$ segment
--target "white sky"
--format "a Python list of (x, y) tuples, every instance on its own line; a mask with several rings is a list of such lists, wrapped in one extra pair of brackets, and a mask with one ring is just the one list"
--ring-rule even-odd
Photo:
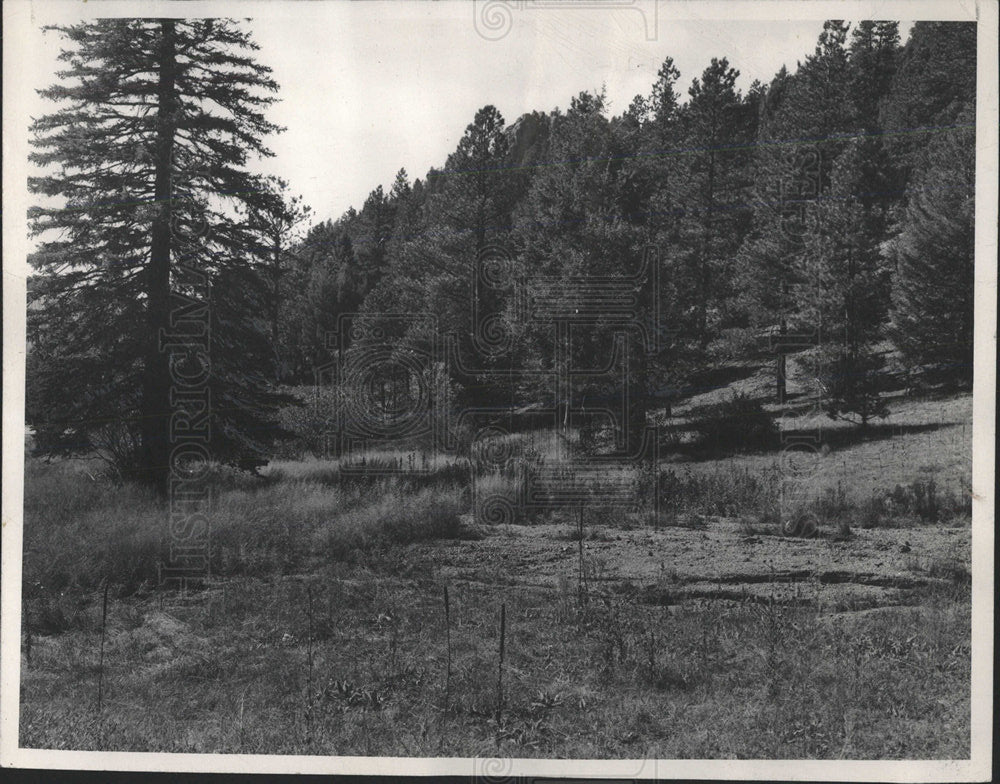
[(328, 24), (303, 26), (297, 18), (253, 24), (262, 60), (272, 66), (283, 91), (283, 102), (271, 115), (288, 130), (271, 144), (277, 156), (266, 168), (286, 178), (321, 217), (336, 217), (351, 205), (358, 207), (378, 183), (388, 188), (400, 166), (414, 179), (443, 164), (480, 107), (493, 103), (510, 124), (527, 111), (567, 108), (572, 95), (606, 86), (612, 114), (626, 110), (635, 94), (648, 94), (665, 56), (672, 56), (680, 72), (684, 94), (692, 78), (702, 72), (713, 56), (726, 56), (741, 72), (740, 87), (746, 89), (755, 77), (768, 80), (784, 63), (792, 67), (814, 49), (822, 23), (711, 22), (705, 23), (660, 21), (658, 40), (647, 41), (643, 17), (636, 8), (614, 10), (534, 8), (513, 11), (513, 29), (499, 41), (484, 40), (475, 29), (471, 3), (459, 13), (448, 3), (406, 4), (406, 17), (373, 15), (364, 4), (333, 7)]
[[(493, 103), (510, 124), (526, 111), (565, 108), (578, 91), (606, 86), (612, 114), (623, 112), (636, 94), (647, 95), (665, 56), (672, 56), (681, 74), (681, 95), (713, 58), (725, 56), (741, 73), (739, 87), (745, 91), (754, 78), (767, 82), (783, 64), (791, 68), (814, 49), (822, 20), (697, 20), (668, 18), (664, 2), (617, 8), (546, 7), (546, 3), (506, 3), (512, 28), (498, 41), (481, 36), (474, 15), (488, 4), (463, 2), (379, 3), (314, 2), (253, 7), (257, 14), (249, 24), (260, 47), (259, 60), (271, 66), (281, 89), (281, 102), (272, 107), (269, 118), (288, 129), (269, 142), (277, 157), (262, 163), (263, 170), (281, 176), (312, 206), (317, 219), (336, 218), (350, 206), (358, 207), (377, 184), (388, 188), (400, 166), (413, 178), (423, 178), (430, 167), (442, 165), (479, 107)], [(32, 72), (39, 87), (52, 83), (59, 43), (58, 35), (37, 35)], [(34, 117), (48, 109), (35, 97), (29, 112)], [(905, 38), (909, 23), (900, 26)]]

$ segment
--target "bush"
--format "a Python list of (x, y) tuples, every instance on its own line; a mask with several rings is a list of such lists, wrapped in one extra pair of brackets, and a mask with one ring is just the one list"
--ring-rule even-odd
[(826, 413), (833, 420), (839, 419), (859, 424), (865, 428), (873, 418), (885, 419), (890, 413), (882, 396), (886, 382), (884, 358), (867, 347), (852, 351), (837, 346), (822, 348), (811, 357), (811, 369), (821, 385)]
[(971, 494), (957, 495), (950, 491), (941, 492), (934, 480), (916, 480), (907, 486), (896, 485), (892, 491), (885, 494), (885, 504), (895, 515), (914, 517), (924, 522), (935, 522), (946, 521), (961, 517), (971, 516)]
[(735, 393), (729, 400), (707, 407), (693, 425), (701, 443), (711, 449), (741, 452), (770, 449), (777, 446), (779, 431), (772, 414), (764, 409), (761, 403), (742, 393)]
[(839, 534), (848, 534), (852, 525), (865, 529), (911, 525), (915, 522), (931, 523), (952, 521), (971, 516), (971, 497), (967, 494), (957, 495), (950, 491), (941, 491), (932, 480), (918, 480), (906, 485), (896, 485), (892, 491), (876, 491), (863, 498), (857, 498), (840, 483), (834, 488), (829, 488), (785, 516), (786, 523), (783, 529), (786, 534), (800, 535), (801, 521), (809, 518), (822, 527), (835, 526)]
[(278, 420), (282, 428), (290, 433), (291, 437), (277, 444), (273, 453), (276, 458), (295, 460), (307, 455), (326, 456), (330, 445), (328, 441), (338, 430), (337, 413), (341, 404), (337, 392), (328, 386), (314, 385), (297, 387), (284, 387), (281, 391), (289, 394), (295, 398), (296, 402), (285, 405), (278, 411)]

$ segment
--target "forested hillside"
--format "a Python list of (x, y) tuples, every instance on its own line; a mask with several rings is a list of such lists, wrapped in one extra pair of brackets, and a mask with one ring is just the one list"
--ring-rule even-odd
[[(974, 154), (975, 32), (973, 25), (918, 22), (904, 47), (894, 22), (827, 23), (813, 53), (792, 73), (782, 70), (767, 84), (754, 83), (745, 94), (735, 87), (738, 71), (722, 56), (685, 88), (668, 56), (648, 94), (638, 95), (623, 114), (610, 116), (600, 90), (573, 96), (567, 109), (527, 114), (508, 124), (492, 105), (479, 110), (447, 162), (415, 180), (402, 168), (388, 193), (379, 185), (358, 209), (314, 226), (283, 258), (281, 328), (277, 348), (283, 381), (306, 384), (329, 355), (325, 337), (342, 313), (436, 313), (442, 330), (460, 335), (467, 353), (473, 317), (469, 293), (475, 260), (485, 247), (499, 245), (513, 257), (513, 276), (625, 275), (638, 268), (644, 247), (654, 246), (661, 256), (662, 329), (670, 337), (643, 384), (661, 406), (698, 371), (771, 335), (774, 347), (821, 343), (833, 393), (849, 414), (876, 404), (865, 389), (881, 369), (871, 347), (890, 337), (915, 371), (929, 364), (955, 380), (970, 379)], [(517, 323), (510, 302), (500, 302), (518, 361), (543, 366), (552, 361), (551, 344)], [(575, 342), (579, 362), (610, 337), (597, 325)], [(466, 403), (488, 403), (492, 390), (457, 376)], [(775, 395), (783, 396), (780, 350)], [(412, 333), (398, 337), (416, 345), (427, 337)], [(519, 389), (519, 402), (529, 402), (535, 390)]]
[[(478, 111), (448, 160), (414, 181), (402, 167), (388, 191), (379, 184), (358, 208), (319, 223), (282, 180), (249, 173), (247, 152), (269, 155), (262, 139), (278, 129), (263, 118), (276, 86), (267, 67), (229, 51), (256, 48), (247, 35), (227, 26), (180, 23), (167, 35), (154, 22), (138, 20), (70, 28), (66, 37), (79, 48), (64, 76), (80, 80), (42, 93), (67, 107), (35, 122), (35, 163), (50, 172), (31, 181), (36, 194), (66, 197), (66, 205), (33, 208), (33, 229), (46, 240), (32, 257), (28, 416), (40, 454), (100, 453), (136, 477), (163, 486), (169, 426), (169, 376), (178, 362), (197, 367), (191, 336), (164, 341), (181, 306), (185, 318), (210, 313), (211, 390), (212, 458), (247, 468), (266, 463), (281, 432), (274, 415), (288, 400), (276, 387), (310, 384), (352, 340), (336, 338), (343, 314), (431, 314), (435, 322), (396, 320), (382, 328), (398, 357), (435, 355), (434, 385), (452, 407), (544, 408), (552, 394), (546, 374), (560, 359), (550, 325), (524, 318), (517, 295), (525, 281), (543, 280), (552, 302), (587, 278), (653, 280), (643, 262), (651, 251), (660, 273), (633, 307), (656, 336), (653, 354), (628, 348), (629, 433), (641, 432), (650, 411), (664, 411), (728, 358), (751, 355), (774, 365), (774, 399), (784, 402), (786, 356), (804, 349), (830, 415), (866, 424), (887, 411), (881, 396), (888, 347), (910, 385), (971, 380), (975, 117), (975, 25), (919, 21), (903, 46), (897, 22), (826, 22), (812, 55), (744, 93), (737, 86), (738, 70), (722, 56), (686, 85), (667, 56), (653, 85), (621, 114), (611, 115), (602, 89), (568, 97), (568, 107), (507, 120), (490, 104)], [(619, 322), (599, 318), (573, 325), (566, 361), (576, 369), (598, 365), (610, 354)], [(241, 73), (238, 85), (201, 72), (178, 52), (200, 46), (206, 62)], [(574, 401), (602, 400), (615, 390), (597, 373), (577, 383)], [(457, 360), (446, 363), (428, 347), (453, 335)], [(489, 255), (496, 279), (485, 285), (479, 263)], [(483, 374), (507, 368), (505, 384)]]

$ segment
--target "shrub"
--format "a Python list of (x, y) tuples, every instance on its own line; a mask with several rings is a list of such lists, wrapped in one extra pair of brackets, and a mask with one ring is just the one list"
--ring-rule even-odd
[(779, 430), (772, 414), (764, 409), (761, 402), (741, 393), (735, 393), (729, 400), (707, 407), (693, 425), (701, 443), (710, 449), (741, 452), (770, 449), (777, 445)]
[(326, 454), (328, 447), (327, 439), (329, 435), (337, 432), (338, 425), (337, 414), (340, 404), (339, 396), (332, 387), (323, 385), (288, 387), (281, 389), (295, 398), (295, 402), (283, 406), (278, 413), (278, 420), (282, 428), (290, 433), (291, 437), (279, 443), (275, 448), (275, 456), (287, 459), (298, 459), (306, 455), (322, 456)]
[(825, 526), (836, 526), (841, 535), (849, 535), (851, 524), (866, 529), (884, 526), (898, 526), (918, 521), (926, 523), (945, 522), (969, 516), (971, 512), (971, 497), (967, 494), (956, 494), (950, 491), (942, 492), (932, 480), (918, 480), (906, 485), (896, 485), (892, 491), (873, 492), (867, 497), (858, 500), (840, 483), (834, 488), (827, 488), (816, 497), (804, 502), (796, 511), (783, 515), (788, 524), (784, 529), (786, 533), (799, 533), (794, 527), (796, 523), (808, 517)]
[(854, 422), (864, 427), (874, 418), (885, 419), (890, 412), (881, 396), (885, 385), (884, 358), (866, 347), (850, 350), (837, 346), (830, 346), (815, 352), (811, 359), (812, 371), (823, 389), (826, 413), (830, 418)]
[(946, 521), (961, 517), (971, 516), (971, 493), (956, 494), (951, 491), (941, 491), (933, 479), (915, 481), (906, 486), (896, 485), (894, 489), (884, 495), (886, 506), (897, 516), (912, 516), (924, 522), (935, 522)]

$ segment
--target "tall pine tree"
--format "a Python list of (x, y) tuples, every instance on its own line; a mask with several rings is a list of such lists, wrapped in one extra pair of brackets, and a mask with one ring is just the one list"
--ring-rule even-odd
[(868, 184), (862, 169), (863, 157), (863, 140), (853, 140), (834, 165), (830, 189), (818, 206), (815, 228), (805, 237), (805, 251), (802, 257), (803, 281), (797, 287), (798, 317), (805, 324), (818, 326), (821, 344), (813, 369), (825, 389), (825, 409), (832, 418), (856, 419), (864, 428), (873, 417), (883, 417), (888, 413), (880, 394), (881, 359), (873, 350), (873, 344), (880, 338), (887, 307), (889, 284), (888, 273), (879, 255), (879, 237), (868, 231), (869, 216), (862, 195)]
[(301, 196), (291, 196), (287, 194), (287, 182), (277, 177), (267, 177), (268, 191), (261, 207), (255, 206), (251, 213), (251, 224), (262, 234), (263, 245), (262, 252), (267, 256), (268, 300), (268, 315), (270, 323), (270, 338), (274, 361), (274, 379), (281, 381), (289, 377), (291, 370), (287, 336), (284, 332), (283, 316), (291, 291), (288, 275), (291, 264), (290, 251), (297, 242), (304, 224), (311, 217), (311, 209), (303, 203)]
[(975, 224), (975, 148), (974, 107), (969, 106), (955, 118), (957, 127), (939, 132), (926, 152), (924, 168), (910, 188), (898, 235), (887, 245), (887, 256), (897, 267), (893, 290), (893, 307), (890, 334), (903, 356), (913, 368), (929, 367), (942, 373), (947, 378), (967, 383), (972, 379)]
[[(259, 203), (264, 186), (246, 167), (250, 156), (270, 155), (261, 139), (278, 129), (263, 116), (277, 88), (267, 67), (254, 61), (255, 42), (236, 22), (219, 19), (109, 19), (54, 28), (66, 41), (58, 83), (40, 93), (60, 107), (33, 123), (33, 161), (43, 172), (29, 181), (30, 190), (44, 197), (28, 216), (41, 244), (30, 260), (37, 272), (31, 284), (28, 416), (44, 453), (98, 452), (141, 480), (165, 492), (171, 475), (171, 415), (183, 414), (189, 430), (202, 434), (212, 458), (245, 467), (262, 464), (267, 440), (276, 431), (268, 414), (280, 400), (267, 390), (264, 379), (269, 362), (264, 320), (267, 291), (260, 274), (259, 242), (246, 219), (248, 209)], [(171, 390), (179, 376), (202, 378), (205, 388), (188, 409)]]

